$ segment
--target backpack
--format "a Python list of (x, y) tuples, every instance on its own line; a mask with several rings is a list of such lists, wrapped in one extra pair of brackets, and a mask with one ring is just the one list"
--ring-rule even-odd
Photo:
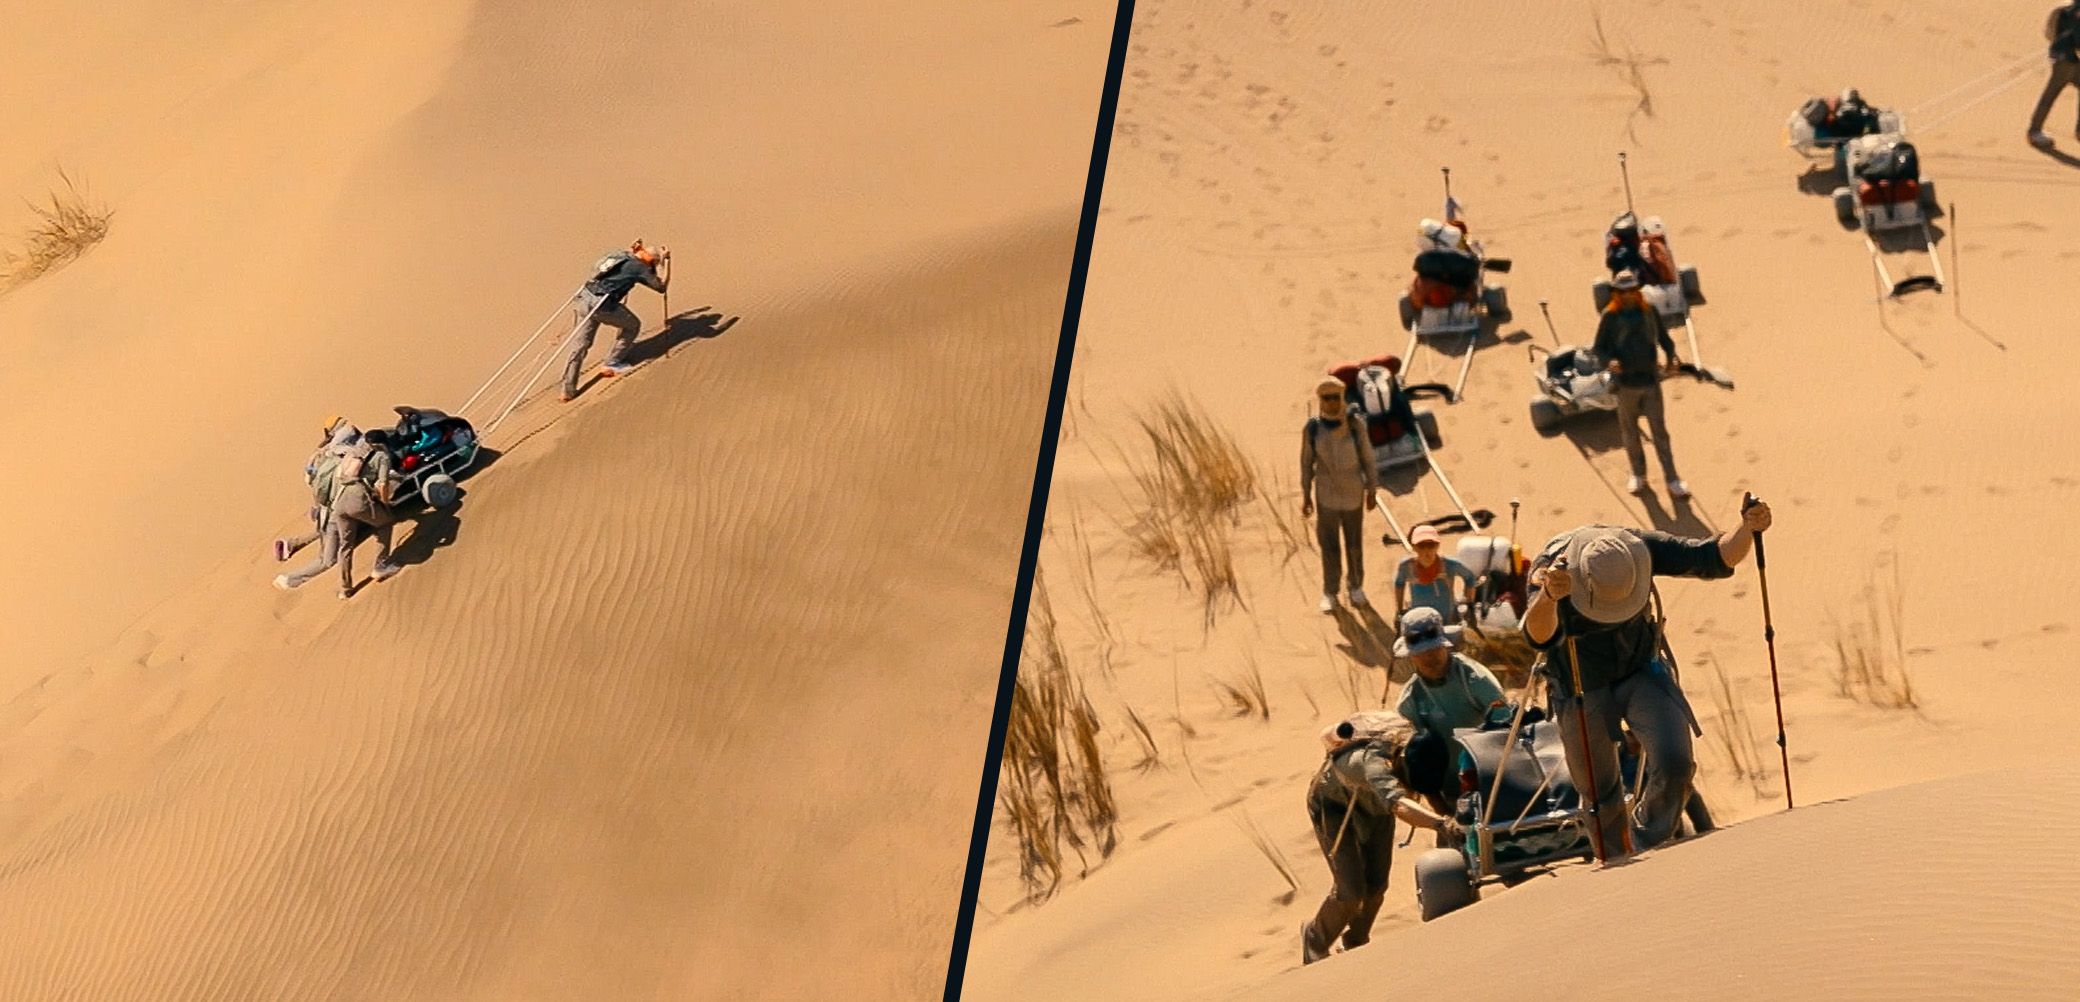
[(1400, 427), (1403, 421), (1395, 414), (1400, 391), (1392, 372), (1383, 366), (1371, 365), (1359, 369), (1355, 379), (1354, 391), (1355, 405), (1363, 417), (1371, 444), (1375, 447), (1383, 446), (1407, 434), (1408, 429)]
[(377, 497), (378, 485), (375, 467), (369, 461), (374, 447), (362, 441), (346, 452), (327, 450), (311, 468), (308, 481), (317, 505), (330, 510), (345, 487), (356, 482), (361, 483), (373, 497)]
[(1863, 178), (1870, 181), (1903, 181), (1918, 180), (1918, 156), (1912, 144), (1903, 140), (1874, 150), (1864, 164), (1861, 171)]
[(1435, 250), (1419, 253), (1415, 259), (1414, 270), (1418, 276), (1458, 288), (1466, 288), (1478, 283), (1480, 264), (1476, 258), (1465, 254), (1450, 251)]
[(1387, 742), (1391, 751), (1399, 753), (1398, 743), (1404, 743), (1412, 727), (1398, 713), (1381, 710), (1356, 712), (1340, 721), (1325, 728), (1321, 734), (1328, 758), (1332, 759), (1338, 754), (1356, 745), (1378, 742)]
[(598, 281), (607, 277), (627, 261), (632, 259), (632, 255), (626, 251), (609, 252), (596, 261), (595, 268), (591, 281)]
[(1825, 127), (1833, 115), (1833, 101), (1826, 98), (1816, 97), (1808, 100), (1801, 106), (1798, 113), (1799, 117), (1817, 130)]

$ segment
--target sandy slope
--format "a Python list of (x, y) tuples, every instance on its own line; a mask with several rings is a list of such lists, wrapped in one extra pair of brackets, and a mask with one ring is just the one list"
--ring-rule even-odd
[[(1322, 719), (1381, 691), (1382, 624), (1316, 616), (1313, 543), (1291, 559), (1262, 514), (1247, 514), (1237, 535), (1247, 611), (1230, 609), (1206, 632), (1195, 595), (1132, 554), (1130, 484), (1116, 448), (1137, 449), (1129, 415), (1170, 385), (1194, 395), (1277, 479), (1276, 503), (1296, 515), (1293, 439), (1323, 365), (1404, 347), (1393, 329), (1416, 219), (1440, 213), (1442, 164), (1492, 252), (1513, 258), (1511, 343), (1481, 349), (1463, 403), (1441, 407), (1445, 468), (1469, 503), (1503, 512), (1523, 499), (1523, 536), (1535, 541), (1584, 521), (1608, 519), (1702, 532), (1728, 523), (1744, 488), (1775, 502), (1770, 570), (1798, 795), (1806, 804), (2073, 750), (2063, 729), (2029, 723), (2026, 707), (2061, 688), (2074, 546), (2056, 528), (2080, 485), (2080, 462), (2054, 443), (2074, 417), (2060, 320), (2073, 306), (2055, 282), (2075, 257), (2066, 202), (2080, 174), (2020, 142), (2036, 78), (1916, 136), (1926, 170), (1959, 213), (1941, 226), (1961, 254), (1961, 299), (1925, 297), (1878, 310), (1864, 249), (1799, 182), (1801, 163), (1778, 144), (1781, 121), (1802, 97), (1853, 83), (1877, 100), (1910, 108), (2036, 49), (2042, 5), (1634, 4), (1604, 18), (1610, 51), (1638, 54), (1655, 113), (1640, 116), (1624, 70), (1595, 56), (1590, 4), (1467, 4), (1449, 31), (1359, 8), (1253, 3), (1220, 13), (1156, 1), (1138, 9), (1077, 360), (1076, 407), (1056, 474), (1047, 562), (1060, 582), (1084, 559), (1070, 526), (1081, 523), (1109, 642), (1082, 597), (1058, 588), (1065, 640), (1112, 732), (1122, 846), (1105, 864), (1040, 907), (1021, 903), (1010, 845), (997, 838), (968, 983), (973, 997), (1182, 997), (1259, 984), (1298, 964), (1297, 927), (1324, 893), (1326, 876), (1300, 806)], [(1600, 233), (1623, 204), (1613, 154), (1630, 149), (1640, 210), (1667, 217), (1678, 253), (1700, 268), (1712, 304), (1699, 311), (1704, 359), (1734, 373), (1737, 393), (1688, 384), (1671, 388), (1672, 435), (1698, 504), (1687, 509), (1620, 496), (1625, 460), (1608, 425), (1541, 439), (1528, 427), (1524, 340), (1546, 340), (1535, 303), (1548, 297), (1563, 338), (1587, 338)], [(1731, 583), (1668, 585), (1676, 641), (1705, 728), (1702, 783), (1722, 818), (1739, 821), (1781, 809), (1754, 569)], [(1864, 619), (1869, 575), (1887, 592), (1896, 555), (1917, 712), (1875, 708), (1837, 695), (1832, 623)], [(1258, 671), (1266, 682), (1271, 720), (1231, 719), (1214, 686)], [(1374, 950), (1406, 957), (1395, 931), (1416, 924), (1404, 853)], [(1431, 478), (1393, 484), (1402, 517), (1444, 513), (1449, 501)], [(1129, 708), (1154, 726), (1161, 763), (1143, 774), (1125, 717)], [(1725, 670), (1752, 739), (1714, 704), (1715, 669)], [(1372, 594), (1384, 597), (1395, 554), (1370, 550)], [(1754, 780), (1736, 775), (1723, 736), (1766, 767)], [(1712, 957), (1713, 973), (1753, 970), (1751, 955)], [(1726, 888), (1751, 878), (1721, 866)], [(1278, 865), (1251, 843), (1261, 831)]]
[[(9, 190), (34, 190), (54, 158), (82, 167), (119, 214), (110, 240), (81, 261), (0, 301), (0, 334), (22, 364), (0, 374), (0, 432), (10, 441), (95, 445), (46, 449), (34, 477), (8, 463), (0, 592), (10, 624), (0, 665), (0, 998), (765, 998), (839, 985), (860, 998), (929, 995), (942, 971), (1073, 234), (1109, 26), (1101, 4), (946, 5), (902, 19), (808, 4), (736, 11), (641, 3), (602, 15), (462, 6), (252, 5), (219, 23), (166, 8), (90, 18), (71, 51), (9, 39), (30, 87), (59, 94), (0, 163)], [(425, 521), (404, 544), (407, 573), (341, 607), (324, 580), (291, 597), (268, 591), (264, 540), (294, 519), (310, 422), (334, 409), (371, 419), (394, 403), (457, 404), (597, 252), (638, 233), (678, 249), (674, 308), (742, 318), (556, 413), (553, 398), (524, 409), (454, 518)], [(89, 52), (117, 64), (102, 82), (71, 78)], [(656, 297), (632, 300), (654, 331)]]

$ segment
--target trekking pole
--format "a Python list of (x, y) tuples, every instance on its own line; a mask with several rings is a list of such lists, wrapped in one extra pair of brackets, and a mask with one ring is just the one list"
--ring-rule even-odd
[(1619, 150), (1618, 156), (1627, 204), (1627, 214), (1635, 214), (1632, 191), (1629, 179), (1629, 171), (1627, 153)]
[(579, 289), (574, 289), (555, 309), (551, 316), (526, 338), (518, 349), (469, 398), (456, 412), (459, 415), (466, 413), (469, 409), (534, 343), (537, 338), (562, 314), (564, 309), (578, 295)]
[(1542, 298), (1538, 304), (1552, 340), (1556, 347), (1563, 347), (1551, 318), (1548, 306), (1548, 300)]
[[(1573, 686), (1573, 699), (1576, 704), (1576, 713), (1589, 789), (1586, 797), (1579, 798), (1588, 804), (1593, 846), (1597, 862), (1604, 863), (1608, 859), (1602, 831), (1600, 790), (1591, 746), (1585, 699), (1574, 636), (1568, 635), (1565, 642), (1569, 659)], [(1564, 570), (1565, 560), (1555, 564)]]
[[(1762, 532), (1754, 532), (1754, 545), (1765, 624), (1765, 638), (1769, 656), (1777, 725), (1777, 742), (1784, 774), (1787, 810), (1795, 808), (1793, 798), (1776, 654), (1774, 644), (1774, 630), (1767, 585), (1766, 564)], [(1745, 493), (1742, 508), (1743, 518), (1760, 500), (1753, 493)]]

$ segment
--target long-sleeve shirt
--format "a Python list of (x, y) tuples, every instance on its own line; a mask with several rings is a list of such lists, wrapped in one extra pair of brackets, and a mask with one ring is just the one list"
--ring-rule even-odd
[[(1543, 642), (1527, 637), (1534, 647), (1547, 653), (1544, 671), (1557, 693), (1572, 694), (1572, 670), (1567, 654), (1566, 639), (1573, 636), (1580, 657), (1583, 688), (1588, 692), (1613, 684), (1648, 666), (1657, 654), (1657, 630), (1647, 609), (1619, 624), (1602, 624), (1580, 614), (1569, 597), (1558, 602), (1559, 629)], [(1689, 539), (1658, 531), (1616, 527), (1639, 538), (1647, 547), (1654, 576), (1722, 579), (1734, 575), (1720, 552), (1717, 537)], [(1550, 565), (1564, 552), (1571, 533), (1555, 537), (1532, 563), (1533, 570)]]
[(1325, 511), (1349, 511), (1361, 509), (1368, 494), (1379, 486), (1375, 455), (1362, 425), (1352, 413), (1347, 412), (1342, 421), (1309, 420), (1303, 430), (1300, 464), (1301, 491), (1314, 498), (1316, 508)]
[(1324, 803), (1348, 806), (1360, 813), (1377, 817), (1389, 816), (1395, 801), (1406, 795), (1406, 790), (1394, 775), (1387, 751), (1376, 743), (1361, 743), (1342, 750), (1327, 758), (1311, 784), (1310, 795)]
[(589, 281), (586, 286), (587, 291), (603, 298), (598, 310), (608, 312), (621, 306), (627, 295), (638, 283), (657, 291), (664, 291), (665, 285), (653, 267), (632, 255), (624, 255), (620, 263), (603, 274)]
[(1666, 352), (1672, 362), (1676, 357), (1676, 348), (1657, 312), (1643, 303), (1636, 308), (1624, 307), (1602, 313), (1593, 349), (1596, 357), (1607, 362), (1616, 361), (1619, 365), (1618, 383), (1628, 386), (1651, 386), (1659, 381), (1656, 347)]
[(1486, 667), (1461, 655), (1452, 654), (1445, 677), (1433, 684), (1416, 674), (1405, 683), (1396, 711), (1419, 730), (1447, 737), (1456, 729), (1476, 727), (1484, 720), (1491, 706), (1504, 697), (1500, 683)]

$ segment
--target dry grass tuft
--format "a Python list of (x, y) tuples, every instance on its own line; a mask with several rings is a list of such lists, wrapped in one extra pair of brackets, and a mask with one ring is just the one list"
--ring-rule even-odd
[(1887, 709), (1918, 709), (1918, 702), (1909, 672), (1904, 637), (1904, 592), (1897, 553), (1889, 556), (1890, 578), (1881, 581), (1878, 570), (1872, 570), (1863, 593), (1864, 604), (1862, 620), (1845, 622), (1838, 617), (1832, 617), (1833, 646), (1836, 656), (1835, 678), (1839, 696)]
[[(1229, 433), (1212, 422), (1201, 407), (1174, 392), (1152, 410), (1135, 417), (1149, 451), (1141, 458), (1128, 457), (1129, 469), (1140, 494), (1138, 521), (1128, 530), (1138, 552), (1161, 568), (1177, 571), (1202, 597), (1206, 627), (1210, 628), (1224, 604), (1244, 605), (1232, 540), (1242, 506), (1260, 496), (1258, 472)], [(1287, 530), (1297, 546), (1297, 533)]]
[(1145, 772), (1161, 766), (1160, 750), (1150, 727), (1131, 706), (1123, 706), (1125, 713), (1143, 757), (1134, 765), (1137, 770)]
[(1752, 720), (1743, 708), (1743, 695), (1718, 663), (1707, 656), (1700, 656), (1700, 660), (1708, 661), (1714, 674), (1715, 685), (1709, 688), (1718, 723), (1710, 730), (1735, 777), (1748, 783), (1758, 796), (1769, 792), (1768, 762), (1754, 733)]
[(1247, 659), (1247, 672), (1234, 682), (1218, 681), (1216, 685), (1224, 700), (1233, 710), (1236, 717), (1256, 716), (1266, 721), (1270, 719), (1271, 713), (1260, 666), (1252, 653)]
[(1254, 821), (1243, 807), (1239, 805), (1227, 814), (1287, 885), (1287, 890), (1274, 899), (1281, 905), (1290, 904), (1297, 896), (1299, 886), (1296, 874), (1290, 862)]
[(1044, 898), (1056, 889), (1068, 869), (1064, 845), (1076, 855), (1082, 874), (1092, 865), (1085, 848), (1094, 849), (1102, 860), (1115, 848), (1117, 811), (1098, 738), (1101, 726), (1062, 645), (1044, 582), (1035, 574), (1033, 611), (1029, 618), (1004, 747), (999, 802), (1020, 845), (1020, 873), (1030, 899)]
[(1506, 689), (1521, 689), (1527, 685), (1538, 654), (1519, 630), (1489, 630), (1478, 632), (1469, 628), (1463, 632), (1461, 642), (1462, 653), (1489, 668)]
[(58, 174), (60, 185), (48, 194), (48, 204), (27, 203), (36, 220), (24, 237), (19, 250), (0, 249), (0, 292), (12, 289), (58, 269), (82, 255), (105, 238), (112, 215), (106, 206), (95, 201), (60, 167)]

